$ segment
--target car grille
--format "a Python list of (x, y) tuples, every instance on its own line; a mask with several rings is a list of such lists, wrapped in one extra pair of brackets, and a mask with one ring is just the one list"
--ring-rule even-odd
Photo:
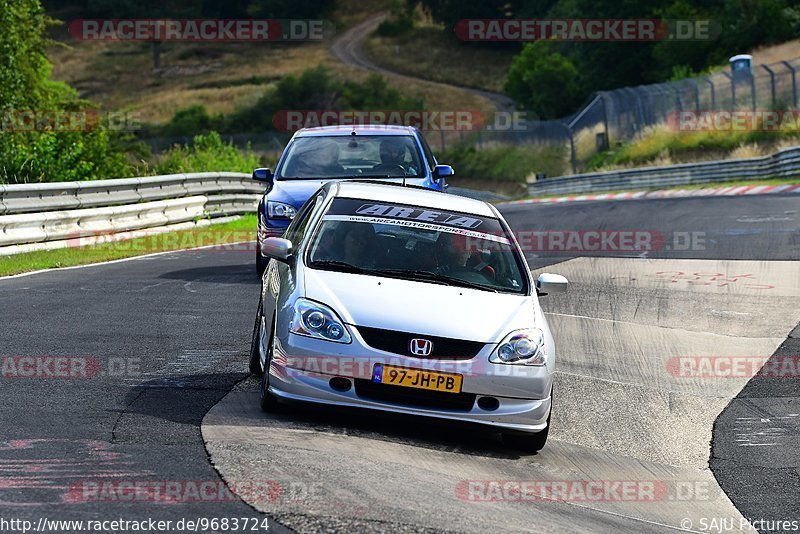
[(451, 393), (418, 389), (399, 386), (375, 383), (364, 379), (354, 379), (356, 394), (362, 398), (391, 403), (434, 409), (465, 411), (471, 410), (475, 403), (476, 395), (465, 393)]
[[(475, 357), (485, 344), (481, 342), (459, 340), (434, 336), (393, 331), (368, 327), (358, 326), (357, 329), (368, 345), (373, 348), (406, 356), (411, 356), (423, 359), (437, 359), (466, 360)], [(409, 349), (410, 341), (415, 338), (420, 338), (429, 340), (434, 344), (431, 354), (427, 356), (414, 356)]]

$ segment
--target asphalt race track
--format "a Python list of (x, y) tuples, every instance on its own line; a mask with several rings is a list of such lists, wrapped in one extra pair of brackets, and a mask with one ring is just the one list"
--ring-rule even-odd
[[(0, 416), (0, 516), (31, 519), (186, 519), (231, 517), (269, 519), (271, 531), (280, 531), (279, 523), (302, 532), (324, 530), (402, 532), (406, 531), (515, 532), (709, 531), (708, 519), (726, 518), (736, 531), (752, 531), (745, 519), (798, 519), (797, 378), (681, 376), (681, 362), (723, 358), (772, 358), (798, 355), (797, 339), (787, 337), (800, 321), (800, 216), (796, 197), (764, 196), (534, 205), (510, 204), (501, 208), (516, 233), (606, 231), (606, 250), (552, 250), (554, 245), (526, 247), (532, 269), (565, 274), (571, 281), (569, 294), (542, 298), (559, 349), (553, 427), (547, 447), (537, 455), (522, 456), (504, 448), (494, 433), (441, 422), (303, 406), (272, 417), (259, 412), (256, 381), (245, 374), (259, 281), (253, 274), (252, 250), (196, 250), (0, 280), (0, 319), (3, 325), (3, 409)], [(520, 499), (518, 494), (490, 493), (505, 481), (540, 481), (577, 487), (583, 482), (632, 483), (647, 490), (629, 498), (586, 499), (575, 493), (556, 501)], [(24, 358), (60, 357), (74, 373), (66, 377), (12, 375)], [(655, 246), (649, 252), (614, 250), (617, 237), (608, 232), (644, 232)], [(132, 497), (122, 482), (172, 489), (170, 496), (153, 491)]]

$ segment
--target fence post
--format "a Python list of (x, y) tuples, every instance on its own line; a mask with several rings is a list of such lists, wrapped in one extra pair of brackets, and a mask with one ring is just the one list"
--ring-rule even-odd
[(773, 70), (766, 65), (761, 65), (761, 67), (769, 73), (770, 78), (771, 96), (772, 110), (776, 110), (776, 89), (775, 74)]
[(671, 88), (674, 92), (676, 107), (677, 111), (683, 111), (683, 104), (682, 99), (680, 95), (680, 90), (678, 87), (672, 86)]
[(756, 94), (755, 75), (750, 72), (749, 79), (750, 77), (751, 91), (752, 111), (756, 112), (757, 105), (756, 98)]
[(569, 124), (561, 122), (559, 122), (567, 131), (568, 136), (570, 144), (570, 156), (572, 171), (573, 174), (577, 174), (576, 152), (573, 134), (572, 130)]
[(797, 85), (796, 80), (796, 71), (794, 67), (787, 61), (781, 61), (789, 70), (791, 74), (792, 84), (792, 97), (793, 107), (797, 108), (798, 106)]
[(607, 96), (605, 92), (600, 92), (603, 111), (603, 117), (604, 131), (607, 145), (610, 147), (611, 145), (610, 134), (608, 126), (608, 118), (606, 100), (606, 96)]
[(716, 109), (716, 103), (715, 86), (711, 78), (706, 76), (705, 80), (709, 85), (710, 87), (711, 107), (711, 111)]
[(687, 84), (691, 85), (694, 90), (695, 102), (695, 110), (699, 115), (700, 109), (700, 93), (698, 84), (695, 79), (689, 79)]
[(731, 106), (731, 111), (734, 111), (736, 108), (736, 89), (733, 77), (728, 73), (723, 71), (722, 73), (729, 81), (731, 88), (731, 95), (732, 99)]

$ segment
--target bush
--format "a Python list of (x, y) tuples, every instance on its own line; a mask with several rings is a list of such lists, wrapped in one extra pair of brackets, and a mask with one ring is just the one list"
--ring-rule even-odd
[(154, 168), (156, 174), (169, 174), (191, 172), (225, 171), (232, 172), (250, 172), (261, 165), (258, 156), (251, 151), (249, 145), (245, 151), (241, 151), (230, 143), (224, 143), (217, 132), (212, 132), (208, 134), (195, 136), (193, 146), (185, 146), (179, 145), (174, 147), (160, 156)]
[(414, 3), (410, 4), (403, 0), (394, 0), (390, 10), (390, 16), (381, 22), (375, 31), (377, 35), (385, 37), (393, 37), (405, 34), (414, 29), (415, 22), (413, 13)]
[(130, 176), (132, 168), (121, 145), (121, 140), (110, 135), (105, 131), (101, 129), (90, 132), (40, 133), (22, 133), (4, 134), (0, 141), (0, 182), (11, 183), (44, 182), (58, 182), (117, 178)]
[(203, 105), (194, 105), (176, 112), (169, 122), (158, 128), (158, 133), (167, 137), (176, 137), (189, 136), (208, 133), (215, 130), (219, 130), (223, 120), (222, 115), (211, 116)]

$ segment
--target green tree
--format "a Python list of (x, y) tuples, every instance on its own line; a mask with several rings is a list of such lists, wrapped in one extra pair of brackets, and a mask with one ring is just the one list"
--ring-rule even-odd
[(518, 104), (544, 118), (557, 118), (573, 112), (584, 97), (577, 69), (569, 59), (557, 52), (550, 51), (549, 43), (544, 42), (527, 43), (521, 53), (515, 57), (510, 68), (505, 86), (505, 92), (515, 100)]
[(55, 103), (60, 100), (73, 97), (74, 93), (66, 85), (50, 81), (51, 66), (44, 51), (47, 43), (43, 36), (46, 28), (54, 23), (45, 13), (38, 0), (0, 0), (0, 67), (0, 109), (33, 107)]
[[(52, 22), (45, 14), (38, 0), (0, 0), (0, 106), (0, 113), (5, 117), (16, 117), (22, 111), (81, 110), (88, 104), (77, 99), (76, 93), (66, 85), (50, 80), (51, 66), (45, 53), (46, 41), (43, 33)], [(102, 127), (88, 132), (16, 131), (4, 129), (6, 122), (0, 132), (0, 182), (55, 181), (121, 177), (130, 171), (122, 144), (123, 140), (110, 136)]]

